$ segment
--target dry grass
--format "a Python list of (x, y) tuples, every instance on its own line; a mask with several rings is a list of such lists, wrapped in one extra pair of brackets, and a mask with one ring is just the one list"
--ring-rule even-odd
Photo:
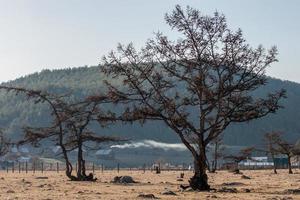
[[(0, 172), (0, 199), (35, 199), (33, 200), (42, 199), (46, 200), (55, 199), (86, 199), (90, 200), (95, 199), (126, 200), (137, 199), (138, 194), (152, 194), (161, 199), (240, 199), (268, 199), (277, 200), (300, 199), (300, 194), (290, 194), (285, 191), (289, 189), (300, 189), (300, 170), (295, 170), (295, 174), (288, 175), (287, 170), (279, 170), (279, 175), (274, 175), (271, 170), (258, 170), (256, 171), (243, 171), (244, 175), (251, 177), (251, 179), (242, 179), (240, 175), (236, 175), (225, 171), (221, 171), (216, 174), (209, 174), (209, 180), (212, 187), (218, 190), (224, 187), (237, 189), (237, 193), (219, 192), (183, 192), (179, 187), (180, 184), (187, 184), (189, 177), (193, 174), (190, 172), (185, 172), (185, 177), (183, 183), (176, 180), (181, 172), (164, 172), (158, 175), (153, 172), (147, 171), (145, 174), (141, 171), (120, 171), (119, 175), (116, 171), (106, 171), (102, 174), (99, 170), (96, 174), (99, 180), (93, 183), (87, 182), (71, 182), (65, 177), (63, 172), (57, 173), (53, 172), (35, 173), (30, 172), (26, 174)], [(124, 185), (110, 183), (114, 176), (118, 176), (127, 175), (131, 176), (140, 183)], [(160, 194), (167, 188), (175, 192), (177, 196), (169, 196)], [(41, 176), (49, 178), (47, 179), (36, 179)], [(250, 189), (247, 193), (246, 189)]]

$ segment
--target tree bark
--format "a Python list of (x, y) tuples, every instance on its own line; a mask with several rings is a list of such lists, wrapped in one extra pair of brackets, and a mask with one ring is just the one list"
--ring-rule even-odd
[(194, 190), (205, 191), (210, 190), (210, 187), (208, 183), (208, 177), (206, 173), (207, 166), (206, 162), (205, 149), (204, 151), (202, 147), (203, 152), (201, 150), (199, 155), (194, 155), (194, 176), (190, 179), (189, 184), (190, 182), (190, 187)]

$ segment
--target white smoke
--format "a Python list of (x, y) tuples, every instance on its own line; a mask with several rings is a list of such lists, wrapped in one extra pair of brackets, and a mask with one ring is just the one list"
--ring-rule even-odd
[(122, 149), (131, 148), (131, 149), (138, 148), (142, 148), (140, 147), (153, 149), (155, 148), (162, 149), (167, 151), (168, 150), (182, 151), (186, 151), (187, 149), (183, 144), (177, 143), (165, 143), (159, 142), (152, 140), (141, 140), (143, 141), (127, 143), (120, 145), (114, 145), (110, 147), (113, 148), (117, 148)]

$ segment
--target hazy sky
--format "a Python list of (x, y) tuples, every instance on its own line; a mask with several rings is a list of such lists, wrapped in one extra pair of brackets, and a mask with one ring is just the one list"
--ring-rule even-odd
[(300, 59), (300, 0), (294, 0), (185, 0), (107, 0), (0, 0), (0, 82), (14, 79), (23, 75), (46, 69), (73, 67), (98, 64), (102, 56), (110, 50), (115, 48), (118, 42), (127, 43), (131, 41), (138, 46), (142, 45), (148, 38), (152, 37), (152, 33), (159, 30), (166, 32), (170, 32), (163, 19), (165, 13), (171, 11), (176, 4), (189, 5), (202, 11), (203, 14), (211, 14), (216, 10), (226, 14), (229, 25), (234, 29), (241, 27), (246, 39), (252, 45), (262, 44), (266, 47), (277, 45), (280, 53), (279, 58), (280, 62), (274, 65), (268, 70), (268, 74), (272, 76), (300, 82), (299, 57)]

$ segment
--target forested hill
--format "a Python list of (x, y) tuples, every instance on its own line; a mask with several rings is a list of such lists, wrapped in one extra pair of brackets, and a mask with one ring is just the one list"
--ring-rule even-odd
[[(228, 127), (225, 133), (225, 142), (230, 145), (254, 145), (262, 142), (263, 132), (273, 130), (279, 130), (287, 133), (287, 136), (290, 141), (294, 141), (300, 137), (300, 107), (298, 106), (300, 102), (300, 84), (297, 83), (270, 78), (268, 85), (258, 90), (255, 95), (260, 96), (269, 92), (283, 88), (287, 90), (288, 99), (283, 100), (284, 109), (280, 110), (277, 115), (271, 115), (259, 120), (253, 121), (249, 123), (239, 124), (235, 124)], [(97, 67), (80, 67), (60, 70), (47, 70), (17, 79), (3, 84), (8, 85), (19, 86), (29, 88), (46, 90), (50, 92), (60, 93), (64, 93), (72, 91), (74, 95), (78, 98), (95, 93), (100, 93), (104, 90), (103, 83), (103, 77)], [(19, 137), (22, 133), (21, 127), (25, 125), (44, 125), (50, 122), (49, 111), (45, 105), (34, 105), (26, 100), (21, 96), (17, 96), (11, 93), (2, 92), (0, 94), (0, 127), (4, 128), (12, 137)], [(108, 134), (113, 133), (119, 135), (124, 136), (133, 140), (148, 139), (153, 139), (159, 141), (170, 142), (174, 142), (178, 141), (178, 137), (163, 124), (151, 122), (142, 127), (136, 124), (132, 125), (118, 125), (106, 130), (102, 130), (102, 133)], [(116, 78), (114, 83), (119, 83)]]

